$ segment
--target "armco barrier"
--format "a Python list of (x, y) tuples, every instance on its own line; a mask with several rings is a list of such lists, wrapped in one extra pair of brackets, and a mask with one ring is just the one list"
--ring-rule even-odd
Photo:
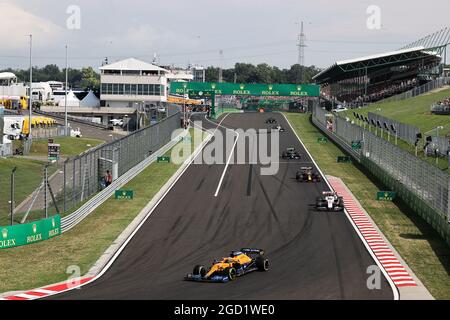
[(0, 237), (0, 249), (7, 249), (32, 244), (53, 238), (61, 234), (61, 219), (59, 215), (55, 215), (55, 216), (28, 224), (20, 224), (12, 226), (0, 227), (1, 234)]
[[(383, 139), (379, 138), (360, 127), (351, 125), (359, 130), (364, 130), (364, 138), (365, 144), (360, 152), (351, 149), (350, 142), (335, 133), (330, 131), (313, 115), (312, 120), (313, 124), (322, 131), (333, 141), (351, 155), (367, 170), (376, 177), (387, 187), (392, 191), (397, 192), (398, 197), (404, 201), (414, 212), (420, 216), (439, 233), (442, 238), (450, 245), (450, 226), (449, 222), (450, 194), (450, 176), (436, 168), (391, 144)], [(396, 152), (391, 152), (391, 148), (395, 148)]]

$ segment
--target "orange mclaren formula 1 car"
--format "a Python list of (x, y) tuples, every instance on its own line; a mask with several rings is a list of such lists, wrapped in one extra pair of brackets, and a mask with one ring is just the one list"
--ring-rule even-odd
[(269, 260), (264, 257), (264, 251), (259, 249), (241, 249), (243, 250), (231, 252), (230, 256), (219, 260), (214, 260), (212, 267), (208, 269), (201, 265), (195, 266), (192, 274), (188, 274), (184, 279), (190, 281), (224, 283), (235, 280), (236, 278), (255, 271), (269, 271)]

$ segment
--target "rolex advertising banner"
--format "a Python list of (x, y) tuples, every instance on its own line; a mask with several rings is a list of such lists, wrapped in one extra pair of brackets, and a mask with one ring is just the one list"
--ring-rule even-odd
[(171, 83), (170, 94), (189, 94), (191, 91), (197, 93), (201, 92), (214, 91), (216, 95), (256, 96), (277, 96), (300, 97), (320, 97), (320, 86), (316, 85), (273, 84), (245, 84), (223, 83), (209, 83), (193, 82), (189, 83), (183, 82), (176, 82)]
[(61, 234), (61, 219), (59, 215), (52, 216), (54, 217), (27, 224), (22, 224), (6, 227), (0, 227), (0, 249), (6, 249), (31, 244), (50, 239)]

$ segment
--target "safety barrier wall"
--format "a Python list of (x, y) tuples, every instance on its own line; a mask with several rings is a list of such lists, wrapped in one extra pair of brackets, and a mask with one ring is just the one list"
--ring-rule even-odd
[[(324, 125), (325, 120), (316, 117), (323, 116), (323, 112), (315, 110), (312, 117), (312, 122), (333, 141), (350, 154), (372, 174), (378, 178), (385, 186), (398, 193), (399, 197), (413, 210), (422, 217), (450, 244), (450, 175), (436, 167), (429, 164), (359, 126), (340, 118), (336, 117), (332, 129)], [(352, 141), (361, 140), (361, 149), (352, 149)]]

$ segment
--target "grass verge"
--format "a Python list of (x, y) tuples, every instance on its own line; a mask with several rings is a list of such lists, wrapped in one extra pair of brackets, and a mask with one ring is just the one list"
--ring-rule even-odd
[[(56, 238), (29, 246), (10, 249), (0, 251), (0, 292), (27, 290), (63, 281), (70, 276), (65, 272), (69, 266), (79, 266), (82, 274), (86, 274), (103, 253), (151, 200), (162, 187), (172, 176), (181, 165), (161, 163), (153, 163), (124, 187), (124, 189), (134, 190), (135, 194), (134, 200), (128, 201), (120, 201), (110, 198), (74, 229)], [(195, 149), (202, 141), (195, 141), (196, 145), (191, 147)], [(123, 211), (125, 205), (127, 209)], [(170, 150), (167, 155), (171, 154)]]
[(323, 144), (318, 144), (317, 139), (324, 134), (311, 124), (308, 115), (300, 114), (286, 114), (290, 122), (316, 161), (325, 174), (335, 176), (342, 179), (364, 207), (387, 238), (436, 299), (450, 299), (450, 262), (449, 247), (427, 223), (408, 209), (405, 204), (400, 202), (392, 203), (375, 201), (376, 191), (382, 190), (382, 186), (378, 185), (375, 178), (365, 175), (362, 168), (354, 164), (336, 164), (337, 157), (345, 154), (337, 146), (330, 142)]
[[(441, 126), (444, 128), (439, 131), (439, 136), (445, 136), (450, 137), (450, 117), (443, 115), (435, 115), (431, 114), (431, 106), (435, 103), (450, 97), (450, 89), (446, 89), (436, 92), (431, 92), (412, 98), (401, 101), (376, 103), (360, 109), (342, 112), (339, 116), (347, 117), (355, 121), (356, 125), (360, 122), (354, 117), (353, 112), (355, 111), (359, 114), (367, 116), (369, 112), (376, 113), (388, 118), (417, 127), (425, 136), (436, 136), (436, 127)], [(425, 161), (437, 167), (450, 173), (450, 169), (448, 166), (448, 161), (446, 157), (436, 157), (425, 156), (423, 149), (423, 143), (419, 144), (418, 156)], [(399, 147), (415, 155), (415, 147), (399, 139)], [(387, 141), (387, 133), (384, 133), (384, 137)], [(393, 143), (394, 137), (389, 140)]]
[[(81, 138), (62, 137), (54, 138), (54, 142), (61, 145), (61, 157), (72, 157), (80, 154), (105, 142), (101, 140)], [(30, 152), (29, 156), (48, 156), (48, 140), (39, 140), (33, 142)]]
[[(396, 120), (403, 123), (415, 126), (423, 133), (436, 134), (430, 131), (434, 129), (438, 126), (442, 126), (445, 128), (440, 131), (440, 135), (450, 135), (450, 124), (449, 117), (444, 115), (431, 115), (431, 106), (435, 103), (450, 97), (450, 89), (440, 90), (442, 91), (424, 94), (419, 96), (401, 101), (380, 103), (376, 103), (366, 107), (356, 110), (360, 114), (367, 116), (369, 112), (379, 113), (379, 114), (388, 118)], [(350, 110), (342, 114), (354, 120), (353, 113), (354, 110)], [(381, 109), (381, 111), (376, 110)]]

